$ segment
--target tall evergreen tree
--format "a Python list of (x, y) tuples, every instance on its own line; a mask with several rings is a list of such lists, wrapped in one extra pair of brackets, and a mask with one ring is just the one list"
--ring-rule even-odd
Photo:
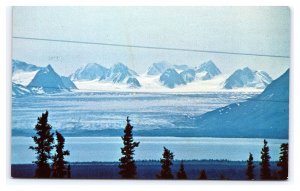
[(269, 149), (269, 148), (267, 144), (268, 143), (265, 139), (264, 141), (264, 145), (261, 151), (261, 161), (260, 166), (261, 164), (260, 176), (262, 180), (267, 180), (271, 179), (270, 160)]
[(172, 152), (165, 147), (164, 148), (164, 152), (162, 156), (164, 157), (161, 160), (160, 158), (161, 167), (161, 171), (159, 175), (157, 175), (157, 178), (162, 179), (172, 179), (174, 178), (172, 174), (171, 167), (173, 164), (172, 159), (173, 161), (174, 156)]
[(65, 139), (62, 134), (57, 131), (56, 132), (56, 137), (57, 143), (54, 147), (56, 148), (56, 152), (54, 156), (53, 157), (53, 163), (52, 167), (53, 171), (53, 177), (56, 178), (63, 178), (67, 176), (67, 170), (66, 165), (69, 163), (64, 160), (65, 156), (69, 156), (70, 154), (71, 153), (67, 150), (64, 150)]
[(38, 178), (49, 178), (51, 173), (51, 169), (48, 160), (51, 159), (51, 151), (53, 148), (53, 141), (54, 141), (53, 137), (53, 133), (50, 132), (52, 128), (50, 124), (48, 124), (48, 112), (47, 110), (44, 114), (43, 112), (41, 117), (38, 117), (38, 121), (35, 127), (36, 134), (37, 135), (32, 137), (36, 145), (37, 146), (31, 146), (28, 148), (34, 150), (37, 156), (36, 157), (36, 161), (33, 161), (37, 166), (35, 173), (35, 177)]
[(205, 170), (201, 170), (198, 178), (200, 180), (207, 180), (208, 179), (206, 173), (206, 171)]
[(120, 169), (119, 174), (123, 177), (121, 178), (132, 179), (136, 177), (136, 169), (135, 160), (133, 159), (134, 151), (135, 151), (134, 148), (139, 146), (139, 142), (134, 142), (133, 140), (133, 136), (132, 131), (133, 127), (130, 123), (129, 117), (127, 117), (127, 124), (124, 130), (124, 136), (121, 137), (123, 141), (124, 147), (120, 149), (123, 156), (119, 159), (120, 162), (119, 167)]
[(187, 177), (184, 167), (183, 161), (182, 160), (180, 166), (179, 170), (177, 174), (177, 178), (180, 179), (187, 179)]
[(288, 178), (288, 143), (283, 143), (283, 145), (282, 143), (280, 147), (281, 153), (280, 151), (279, 163), (278, 161), (277, 166), (281, 168), (278, 172), (279, 178), (283, 180), (289, 179)]
[(254, 180), (254, 173), (253, 171), (255, 166), (254, 165), (253, 161), (253, 157), (252, 153), (249, 153), (249, 157), (247, 161), (247, 169), (246, 173), (248, 181), (249, 180)]

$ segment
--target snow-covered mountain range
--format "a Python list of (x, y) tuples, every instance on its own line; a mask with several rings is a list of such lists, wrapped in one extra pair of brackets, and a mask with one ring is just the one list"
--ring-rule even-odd
[(86, 81), (96, 81), (111, 82), (115, 84), (126, 84), (131, 88), (136, 88), (140, 87), (140, 83), (139, 82), (136, 78), (138, 75), (136, 72), (130, 69), (125, 65), (121, 63), (114, 64), (111, 68), (107, 68), (101, 65), (96, 63), (91, 63), (93, 64), (88, 64), (84, 67), (80, 68), (74, 73), (70, 75), (70, 79), (73, 81), (81, 82)]
[[(192, 68), (185, 64), (179, 65), (172, 65), (166, 62), (161, 62), (153, 63), (144, 74), (139, 74), (122, 63), (118, 63), (109, 68), (96, 63), (91, 63), (78, 69), (68, 77), (62, 76), (56, 73), (52, 66), (42, 67), (13, 59), (13, 75), (12, 80), (15, 85), (13, 89), (18, 87), (22, 89), (27, 88), (29, 93), (48, 93), (64, 91), (69, 91), (77, 88), (82, 91), (129, 91), (162, 92), (178, 92), (217, 91), (225, 91), (228, 89), (239, 91), (243, 88), (243, 90), (249, 88), (253, 91), (260, 91), (272, 82), (272, 78), (265, 72), (252, 70), (247, 67), (236, 71), (231, 75), (222, 74), (220, 70), (213, 61), (210, 60)], [(23, 91), (16, 90), (16, 95)]]
[(12, 82), (13, 80), (12, 89), (12, 95), (16, 97), (26, 95), (34, 94), (53, 93), (65, 91), (69, 91), (73, 89), (77, 89), (74, 83), (67, 77), (61, 76), (57, 74), (54, 70), (50, 64), (46, 67), (38, 67), (34, 65), (19, 61), (13, 60), (13, 73)]

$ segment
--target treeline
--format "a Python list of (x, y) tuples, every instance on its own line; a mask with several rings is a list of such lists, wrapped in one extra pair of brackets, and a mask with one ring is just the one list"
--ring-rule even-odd
[[(271, 158), (269, 154), (269, 149), (268, 144), (266, 140), (264, 140), (264, 144), (261, 151), (260, 174), (260, 180), (274, 180), (278, 179), (285, 180), (288, 178), (288, 143), (282, 144), (280, 148), (281, 150), (278, 164), (277, 165), (280, 169), (273, 174), (271, 174), (270, 163)], [(127, 179), (131, 179), (136, 178), (136, 167), (135, 162), (133, 158), (134, 154), (134, 148), (139, 146), (139, 142), (134, 142), (132, 132), (133, 126), (131, 126), (130, 121), (127, 116), (127, 124), (124, 131), (124, 135), (122, 138), (124, 146), (121, 151), (124, 156), (120, 159), (120, 163), (119, 167), (121, 169), (119, 173), (123, 178)], [(185, 171), (184, 166), (184, 161), (181, 162), (178, 172), (176, 173), (176, 177), (172, 174), (172, 170), (171, 168), (173, 164), (174, 154), (170, 150), (163, 146), (163, 152), (162, 157), (160, 160), (161, 166), (161, 170), (156, 176), (157, 179), (172, 179), (176, 178), (179, 179), (188, 179), (188, 176)], [(255, 166), (253, 160), (253, 155), (249, 152), (249, 157), (247, 161), (247, 165), (246, 174), (248, 180), (255, 180), (254, 171)], [(203, 180), (210, 179), (207, 177), (205, 169), (201, 169), (199, 173), (198, 179)], [(220, 177), (221, 180), (229, 179), (221, 174)]]
[[(70, 154), (69, 150), (64, 150), (65, 139), (60, 133), (56, 131), (56, 142), (54, 139), (54, 133), (51, 133), (52, 128), (50, 124), (48, 124), (48, 113), (47, 111), (38, 118), (38, 122), (35, 128), (36, 134), (33, 138), (36, 145), (35, 147), (31, 146), (30, 149), (36, 150), (36, 161), (33, 161), (37, 166), (35, 173), (35, 178), (71, 178), (71, 166), (64, 158)], [(280, 151), (281, 149), (279, 160), (277, 163), (278, 169), (276, 172), (271, 172), (268, 142), (264, 140), (264, 144), (261, 151), (261, 160), (259, 164), (260, 168), (260, 177), (256, 177), (254, 171), (256, 167), (252, 153), (249, 153), (249, 157), (247, 161), (247, 167), (245, 170), (245, 174), (248, 180), (277, 180), (275, 179), (286, 180), (288, 177), (288, 143), (281, 144)], [(141, 144), (134, 141), (132, 132), (133, 128), (128, 117), (126, 120), (127, 123), (124, 130), (124, 134), (121, 138), (123, 142), (123, 146), (121, 149), (122, 156), (119, 160), (119, 175), (125, 179), (137, 179), (137, 167), (134, 158), (135, 149)], [(157, 173), (155, 178), (160, 179), (189, 179), (188, 174), (185, 172), (184, 161), (181, 161), (179, 168), (176, 173), (173, 173), (172, 168), (174, 157), (174, 153), (165, 147), (163, 147), (162, 157), (160, 160), (161, 170)], [(205, 180), (209, 179), (205, 170), (206, 169), (200, 169), (198, 177), (199, 180)], [(219, 178), (221, 180), (227, 180), (228, 178), (221, 174)], [(53, 149), (55, 149), (55, 155), (51, 154)]]

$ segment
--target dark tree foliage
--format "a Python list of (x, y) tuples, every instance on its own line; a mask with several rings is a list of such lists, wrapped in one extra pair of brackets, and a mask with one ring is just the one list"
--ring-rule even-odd
[(223, 174), (220, 175), (220, 180), (229, 180), (229, 178), (228, 178)]
[(178, 172), (177, 173), (177, 178), (180, 179), (187, 179), (187, 177), (184, 167), (183, 161), (181, 161), (180, 167)]
[(206, 171), (205, 170), (201, 170), (200, 173), (199, 177), (197, 178), (200, 180), (207, 180), (208, 179), (206, 173)]
[(68, 164), (67, 171), (67, 178), (71, 178), (71, 168), (70, 164)]
[(160, 158), (161, 167), (161, 171), (159, 175), (157, 175), (157, 178), (160, 179), (172, 179), (174, 178), (172, 174), (171, 167), (173, 165), (172, 161), (174, 157), (173, 153), (165, 147), (164, 148), (164, 152), (162, 156), (164, 157), (161, 160)]
[(268, 143), (265, 139), (264, 141), (264, 145), (261, 151), (261, 161), (260, 163), (261, 167), (260, 172), (260, 176), (262, 180), (267, 180), (271, 179), (270, 160), (269, 149), (269, 148), (267, 144)]
[(38, 117), (38, 121), (35, 127), (36, 134), (37, 135), (32, 137), (36, 145), (37, 146), (30, 146), (29, 149), (31, 149), (35, 151), (37, 161), (33, 161), (37, 166), (35, 173), (35, 177), (38, 178), (49, 178), (51, 173), (51, 170), (50, 165), (48, 162), (49, 159), (51, 159), (51, 151), (53, 148), (53, 141), (54, 141), (53, 137), (53, 133), (50, 132), (52, 128), (50, 124), (48, 124), (48, 112), (47, 110), (44, 114), (43, 112), (41, 117)]
[(139, 146), (139, 142), (134, 142), (133, 140), (133, 136), (132, 132), (133, 126), (131, 126), (129, 118), (127, 116), (127, 124), (124, 130), (124, 136), (121, 137), (123, 141), (124, 147), (120, 149), (123, 156), (119, 159), (120, 163), (119, 166), (120, 170), (119, 173), (122, 177), (123, 178), (128, 179), (132, 179), (136, 177), (136, 169), (135, 160), (133, 159), (134, 151), (135, 151), (134, 148)]
[(69, 156), (70, 154), (71, 153), (67, 150), (64, 150), (65, 139), (64, 138), (60, 133), (56, 131), (56, 137), (57, 143), (54, 147), (56, 148), (56, 152), (54, 156), (53, 157), (53, 165), (52, 163), (53, 177), (56, 178), (63, 178), (67, 176), (68, 171), (66, 167), (66, 165), (69, 163), (64, 160), (65, 156)]
[(247, 161), (247, 169), (246, 173), (248, 181), (249, 180), (254, 180), (254, 173), (253, 171), (255, 166), (254, 165), (253, 161), (253, 157), (252, 153), (249, 153), (249, 157)]
[(277, 164), (278, 167), (280, 167), (280, 170), (278, 172), (279, 178), (282, 180), (287, 180), (288, 178), (288, 143), (285, 143), (281, 144), (280, 150), (281, 150), (280, 154), (279, 161)]

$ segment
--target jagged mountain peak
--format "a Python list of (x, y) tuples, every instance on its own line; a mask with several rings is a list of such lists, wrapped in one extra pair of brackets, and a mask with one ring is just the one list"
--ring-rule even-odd
[(246, 68), (236, 70), (234, 73), (227, 78), (224, 84), (224, 88), (227, 89), (232, 89), (236, 88), (249, 87), (263, 89), (272, 82), (272, 79), (267, 73), (263, 71), (259, 71), (253, 70), (248, 67), (244, 67)]
[(178, 74), (176, 70), (174, 68), (170, 68), (166, 70), (160, 77), (160, 83), (161, 81), (163, 85), (169, 88), (174, 88), (179, 85), (183, 85), (186, 84), (186, 83), (180, 74)]
[(34, 92), (38, 89), (40, 91), (42, 88), (42, 91), (47, 93), (58, 92), (65, 90), (76, 89), (76, 87), (73, 83), (69, 78), (59, 76), (54, 70), (51, 65), (48, 65), (38, 71), (32, 80), (28, 85), (27, 88)]
[(107, 76), (108, 70), (107, 68), (99, 64), (95, 63), (89, 63), (86, 65), (76, 70), (75, 73), (74, 73), (70, 75), (70, 79), (74, 81), (79, 81), (84, 80), (82, 81), (88, 80), (86, 81), (93, 80), (102, 80)]
[(209, 80), (216, 76), (221, 74), (221, 72), (214, 62), (211, 60), (208, 61), (203, 63), (199, 66), (195, 68), (196, 73), (200, 73), (199, 78), (203, 80)]
[(150, 75), (159, 75), (166, 71), (167, 69), (171, 67), (167, 62), (163, 61), (159, 62), (157, 62), (152, 64), (148, 69), (147, 74)]

